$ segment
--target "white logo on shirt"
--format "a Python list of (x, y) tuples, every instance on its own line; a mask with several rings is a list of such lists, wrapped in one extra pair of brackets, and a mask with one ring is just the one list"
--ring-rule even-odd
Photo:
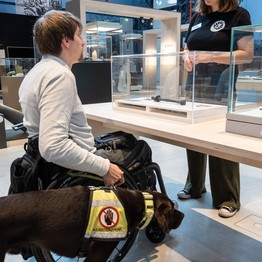
[(213, 32), (217, 32), (221, 30), (225, 27), (225, 21), (221, 20), (217, 21), (211, 26), (210, 30)]

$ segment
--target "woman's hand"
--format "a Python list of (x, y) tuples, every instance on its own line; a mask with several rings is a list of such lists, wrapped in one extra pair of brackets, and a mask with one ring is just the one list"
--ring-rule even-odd
[(105, 186), (118, 186), (124, 183), (125, 182), (124, 177), (124, 173), (117, 165), (110, 163), (110, 166), (108, 171), (103, 177)]
[(186, 51), (185, 49), (183, 57), (184, 63), (184, 67), (187, 72), (191, 72), (193, 68), (192, 63), (190, 59), (190, 53), (187, 49)]
[(189, 55), (189, 60), (190, 60), (192, 64), (207, 63), (212, 63), (213, 61), (213, 54), (202, 52), (191, 52)]
[(183, 59), (184, 61), (184, 67), (187, 72), (191, 72), (193, 68), (193, 64), (206, 63), (212, 63), (213, 61), (213, 54), (202, 52), (191, 52), (187, 50), (184, 53)]

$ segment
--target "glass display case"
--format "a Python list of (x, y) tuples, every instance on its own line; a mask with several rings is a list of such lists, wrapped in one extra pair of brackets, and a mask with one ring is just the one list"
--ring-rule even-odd
[(111, 57), (112, 53), (112, 37), (110, 36), (101, 36), (94, 34), (88, 34), (86, 37), (87, 58), (88, 60), (93, 61), (109, 61)]
[(1, 87), (3, 102), (4, 105), (9, 106), (15, 109), (20, 110), (21, 110), (20, 103), (19, 105), (18, 99), (19, 101), (18, 94), (18, 90), (23, 79), (25, 74), (27, 74), (30, 69), (35, 65), (35, 59), (33, 58), (0, 58), (1, 80)]
[(0, 58), (1, 71), (1, 75), (2, 74), (6, 76), (11, 76), (19, 74), (18, 75), (20, 76), (25, 74), (34, 66), (36, 62), (35, 58)]
[(107, 21), (95, 21), (86, 24), (86, 48), (85, 60), (94, 61), (109, 61), (111, 57), (112, 53), (112, 36), (108, 34), (111, 32), (116, 32), (116, 31), (121, 29), (122, 27), (119, 23), (115, 23)]
[(214, 54), (224, 54), (220, 52), (191, 52), (190, 55), (193, 66), (191, 72), (185, 71), (184, 62), (185, 54), (181, 52), (179, 53), (145, 54), (135, 55), (113, 56), (111, 61), (112, 75), (112, 101), (114, 109), (132, 111), (142, 114), (169, 119), (183, 123), (193, 124), (218, 118), (225, 117), (227, 111), (229, 66), (215, 63), (197, 64), (199, 56), (205, 56), (211, 59)]
[[(262, 25), (254, 25), (250, 26), (236, 27), (232, 29), (231, 52), (232, 54), (233, 47), (236, 41), (243, 37), (246, 45), (254, 50), (254, 55), (252, 59), (243, 59), (237, 62), (236, 58), (231, 57), (230, 66), (230, 72), (229, 99), (226, 126), (226, 131), (228, 132), (262, 138)], [(236, 83), (234, 85), (234, 79), (236, 79)]]

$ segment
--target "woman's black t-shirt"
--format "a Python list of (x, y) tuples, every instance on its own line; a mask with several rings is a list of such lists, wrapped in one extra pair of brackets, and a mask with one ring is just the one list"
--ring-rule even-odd
[[(206, 51), (229, 52), (231, 43), (231, 31), (232, 27), (250, 25), (251, 21), (250, 16), (247, 10), (239, 6), (236, 10), (224, 13), (220, 12), (216, 12), (210, 13), (204, 16), (198, 13), (194, 15), (190, 23), (187, 35), (185, 41), (187, 44), (187, 48), (192, 51)], [(223, 105), (227, 100), (229, 66), (222, 64), (209, 64), (199, 64), (195, 66), (195, 78), (193, 78), (193, 74), (191, 71), (188, 75), (186, 90), (190, 92), (192, 91), (193, 82), (194, 82), (195, 90), (194, 96), (198, 98), (198, 101), (206, 101), (207, 98), (216, 101), (222, 101)], [(244, 36), (251, 33), (242, 33), (235, 38), (233, 50), (237, 50), (237, 41)], [(238, 71), (236, 67), (236, 73), (234, 77), (234, 82), (236, 82)]]
[[(204, 16), (197, 13), (193, 16), (185, 41), (189, 50), (202, 51), (221, 51), (230, 52), (231, 32), (232, 27), (248, 25), (252, 24), (251, 23), (250, 16), (247, 10), (239, 6), (235, 11), (225, 12), (227, 13), (216, 12), (210, 13)], [(235, 45), (234, 51), (237, 47)]]

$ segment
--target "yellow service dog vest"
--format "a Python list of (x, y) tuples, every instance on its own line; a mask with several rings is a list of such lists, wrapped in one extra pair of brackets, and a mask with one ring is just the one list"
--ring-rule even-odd
[[(90, 187), (90, 199), (91, 203), (89, 213), (88, 223), (85, 234), (85, 238), (93, 238), (99, 240), (99, 239), (118, 240), (125, 239), (128, 232), (128, 226), (125, 213), (124, 208), (113, 190), (108, 188), (98, 187)], [(145, 201), (145, 215), (139, 226), (141, 229), (148, 225), (152, 218), (154, 213), (153, 196), (147, 193), (143, 193)]]
[(107, 239), (124, 239), (126, 236), (128, 231), (128, 227), (125, 212), (123, 207), (113, 190), (96, 189), (90, 191), (94, 194), (92, 194), (92, 201), (88, 223), (85, 235), (86, 238)]

